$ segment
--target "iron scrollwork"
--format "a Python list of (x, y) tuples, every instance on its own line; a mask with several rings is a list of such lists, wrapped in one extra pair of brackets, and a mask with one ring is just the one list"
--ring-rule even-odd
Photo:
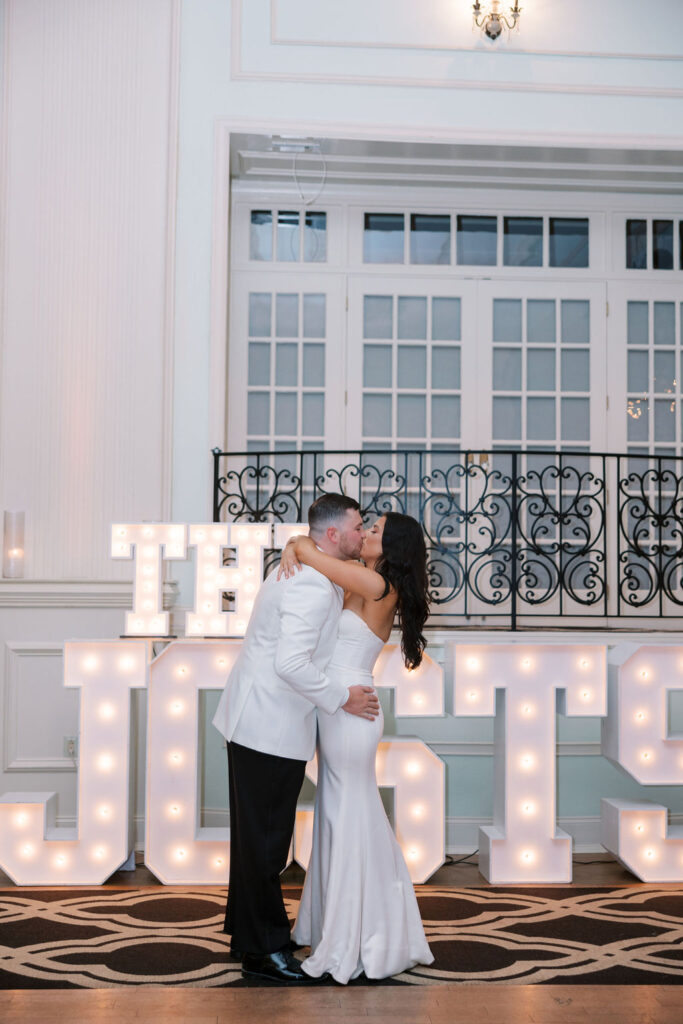
[[(366, 523), (392, 510), (416, 515), (423, 527), (427, 549), (432, 610), (434, 616), (507, 616), (514, 629), (520, 617), (605, 617), (647, 612), (659, 616), (679, 614), (683, 603), (683, 460), (640, 455), (639, 471), (633, 469), (633, 457), (585, 453), (512, 451), (483, 453), (384, 450), (374, 451), (261, 452), (236, 454), (214, 451), (214, 519), (253, 522), (301, 522), (311, 501), (323, 493), (344, 492), (358, 499)], [(618, 496), (611, 517), (607, 516), (609, 490)], [(616, 586), (608, 593), (610, 570)]]

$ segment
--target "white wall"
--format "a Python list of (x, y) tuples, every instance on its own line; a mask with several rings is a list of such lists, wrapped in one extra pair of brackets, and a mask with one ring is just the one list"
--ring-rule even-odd
[(166, 281), (170, 242), (168, 192), (174, 169), (170, 163), (174, 6), (171, 0), (123, 0), (114, 4), (104, 0), (5, 0), (4, 146), (5, 158), (2, 219), (4, 226), (2, 369), (0, 408), (0, 507), (26, 509), (28, 576), (49, 579), (129, 577), (129, 567), (115, 566), (108, 557), (107, 538), (110, 521), (123, 518), (161, 518), (165, 506), (167, 437), (165, 379), (169, 331)]
[[(0, 9), (2, 52), (2, 111), (0, 133), (0, 509), (26, 510), (27, 579), (0, 583), (0, 790), (53, 790), (59, 793), (59, 819), (68, 824), (75, 814), (75, 766), (63, 753), (63, 736), (78, 732), (78, 699), (62, 687), (61, 650), (65, 638), (114, 637), (123, 629), (123, 610), (130, 603), (130, 566), (108, 558), (110, 525), (115, 519), (165, 518), (170, 508), (170, 410), (173, 234), (175, 191), (178, 3), (165, 0), (4, 0)], [(138, 786), (139, 810), (145, 792)]]

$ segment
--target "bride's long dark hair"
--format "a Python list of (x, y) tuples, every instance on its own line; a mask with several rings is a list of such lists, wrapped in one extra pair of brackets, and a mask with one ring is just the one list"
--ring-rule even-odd
[(392, 586), (397, 592), (397, 609), (401, 634), (401, 649), (406, 666), (411, 669), (419, 666), (426, 643), (422, 630), (429, 614), (428, 583), (425, 542), (421, 526), (413, 517), (395, 512), (387, 512), (382, 537), (382, 553), (374, 568), (385, 579), (385, 589), (379, 600), (385, 597)]

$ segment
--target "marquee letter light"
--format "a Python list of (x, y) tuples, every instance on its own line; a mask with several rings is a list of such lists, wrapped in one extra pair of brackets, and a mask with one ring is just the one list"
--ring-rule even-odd
[(198, 703), (200, 689), (222, 689), (241, 646), (238, 641), (185, 641), (173, 642), (156, 658), (151, 667), (148, 718), (145, 863), (164, 884), (226, 884), (229, 866), (229, 828), (199, 827)]
[(399, 644), (386, 644), (377, 660), (373, 675), (373, 681), (376, 687), (395, 688), (395, 713), (397, 717), (435, 717), (444, 715), (444, 699), (443, 670), (441, 666), (425, 653), (419, 667), (413, 670), (405, 668)]
[[(395, 831), (413, 883), (423, 883), (443, 864), (445, 856), (445, 764), (420, 739), (407, 737), (393, 737), (380, 742), (376, 758), (376, 773), (378, 786), (394, 788)], [(307, 868), (311, 852), (313, 813), (309, 807), (301, 806), (297, 809), (294, 843), (294, 857), (302, 867)], [(307, 765), (306, 776), (317, 785), (317, 760), (313, 759)]]
[[(196, 546), (196, 579), (194, 611), (186, 615), (186, 634), (190, 636), (244, 636), (253, 605), (263, 577), (263, 548), (270, 546), (271, 528), (268, 524), (198, 524), (190, 526), (190, 545)], [(225, 612), (220, 609), (221, 593), (226, 590), (235, 592), (235, 611)], [(237, 564), (233, 566), (222, 566), (222, 549), (229, 544), (237, 553)]]
[(111, 558), (131, 558), (135, 546), (135, 573), (132, 612), (126, 612), (125, 633), (131, 636), (166, 636), (169, 632), (169, 613), (162, 610), (161, 547), (164, 546), (164, 559), (184, 559), (186, 555), (186, 526), (182, 524), (144, 523), (140, 524), (113, 524), (112, 530)]
[(78, 828), (55, 828), (57, 796), (53, 793), (6, 793), (0, 799), (0, 866), (19, 885), (70, 884), (100, 885), (127, 860), (134, 844), (129, 803), (130, 755), (130, 690), (147, 686), (147, 645), (140, 641), (84, 641), (65, 643), (64, 686), (80, 688), (80, 756), (78, 776)]
[[(669, 691), (683, 689), (683, 648), (679, 646), (642, 646), (622, 645), (610, 653), (609, 685), (609, 714), (602, 724), (602, 753), (613, 763), (623, 769), (642, 785), (680, 785), (683, 781), (683, 736), (670, 733), (668, 725)], [(670, 826), (667, 832), (667, 809), (649, 801), (632, 801), (603, 798), (601, 802), (601, 844), (641, 880), (647, 882), (680, 882), (683, 878), (683, 826)]]
[(593, 646), (532, 646), (497, 644), (475, 646), (455, 644), (454, 714), (465, 716), (495, 716), (493, 826), (479, 829), (479, 870), (492, 883), (571, 882), (571, 837), (556, 827), (556, 710), (571, 716), (603, 716), (606, 712), (606, 647)]

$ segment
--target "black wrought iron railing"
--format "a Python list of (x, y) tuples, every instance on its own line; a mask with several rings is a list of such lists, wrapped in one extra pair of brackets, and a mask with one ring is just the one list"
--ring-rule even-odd
[(485, 452), (430, 450), (297, 451), (233, 453), (214, 450), (214, 520), (254, 522), (305, 522), (307, 506), (320, 494), (333, 491), (350, 494), (358, 500), (366, 521), (393, 510), (411, 514), (421, 522), (428, 550), (433, 622), (451, 625), (486, 625), (489, 618), (506, 619), (508, 628), (555, 626), (568, 618), (576, 625), (639, 627), (633, 617), (649, 628), (653, 619), (667, 621), (670, 629), (683, 614), (683, 459), (667, 455), (498, 450)]

